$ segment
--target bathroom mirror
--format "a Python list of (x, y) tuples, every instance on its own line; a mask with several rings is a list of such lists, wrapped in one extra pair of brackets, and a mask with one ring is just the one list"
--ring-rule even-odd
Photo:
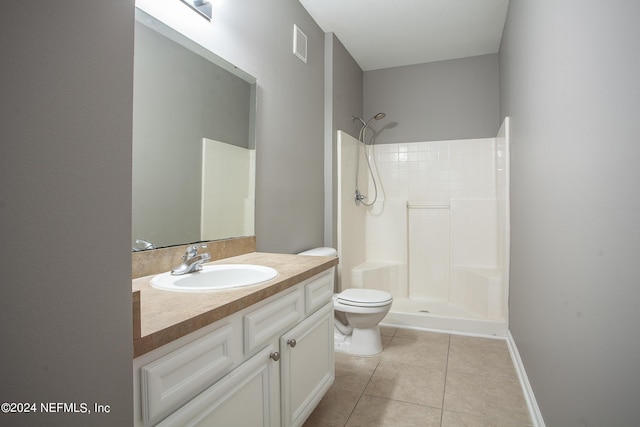
[(133, 128), (132, 249), (143, 247), (136, 239), (152, 242), (156, 248), (202, 241), (254, 235), (255, 143), (256, 79), (140, 10), (136, 9), (134, 73)]

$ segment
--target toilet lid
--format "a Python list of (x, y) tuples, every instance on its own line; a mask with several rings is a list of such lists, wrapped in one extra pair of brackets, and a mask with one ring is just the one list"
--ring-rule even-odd
[(392, 297), (389, 293), (379, 290), (355, 288), (345, 290), (339, 294), (338, 293), (337, 299), (340, 303), (348, 305), (366, 307), (375, 307), (387, 305), (392, 302)]

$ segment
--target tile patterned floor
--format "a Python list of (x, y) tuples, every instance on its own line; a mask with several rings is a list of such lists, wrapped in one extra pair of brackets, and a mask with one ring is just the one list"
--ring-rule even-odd
[(336, 373), (335, 382), (306, 422), (303, 427), (402, 427), (406, 426), (471, 427), (523, 427), (532, 425), (518, 379), (505, 341), (493, 339), (444, 334), (422, 331), (381, 327), (384, 351), (374, 357), (359, 357), (335, 353)]

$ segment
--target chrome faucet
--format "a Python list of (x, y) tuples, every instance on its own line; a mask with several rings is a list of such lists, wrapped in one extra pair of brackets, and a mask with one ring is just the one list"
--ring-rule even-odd
[(171, 271), (171, 275), (182, 275), (191, 273), (202, 270), (202, 264), (211, 260), (211, 256), (210, 253), (206, 253), (198, 254), (198, 249), (208, 247), (204, 244), (195, 244), (187, 247), (186, 252), (182, 257), (183, 261), (178, 267)]
[(135, 241), (136, 245), (132, 250), (135, 252), (149, 250), (155, 249), (155, 245), (152, 243), (146, 240), (142, 239), (138, 239)]

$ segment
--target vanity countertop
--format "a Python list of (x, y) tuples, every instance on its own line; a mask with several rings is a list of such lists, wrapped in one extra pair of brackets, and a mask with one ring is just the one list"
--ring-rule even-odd
[(225, 317), (289, 288), (338, 264), (338, 258), (265, 253), (255, 252), (211, 262), (211, 264), (256, 264), (271, 267), (278, 271), (278, 277), (263, 284), (234, 289), (203, 292), (175, 292), (156, 289), (149, 284), (154, 275), (146, 276), (131, 280), (134, 297), (134, 357), (140, 356)]

